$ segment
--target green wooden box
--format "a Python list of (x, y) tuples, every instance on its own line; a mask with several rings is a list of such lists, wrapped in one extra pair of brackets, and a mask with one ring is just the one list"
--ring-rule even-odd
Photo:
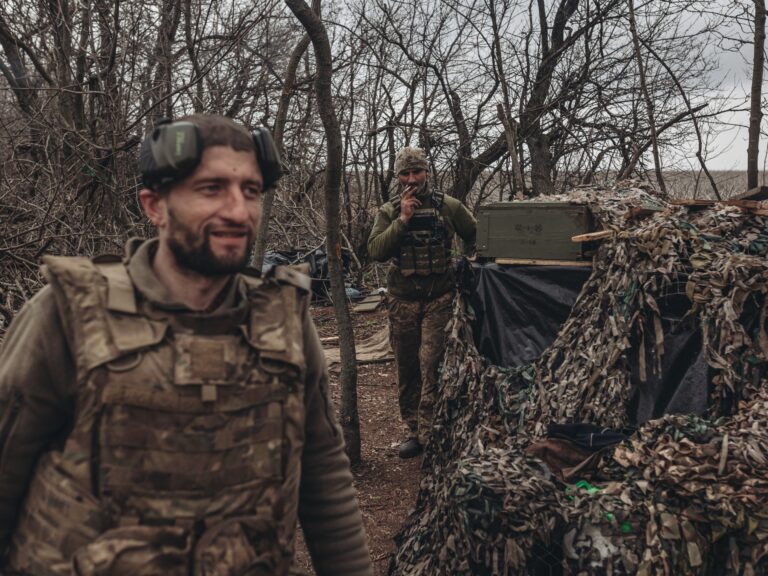
[(587, 206), (556, 202), (503, 202), (479, 207), (478, 215), (477, 256), (483, 258), (535, 259), (546, 260), (584, 260), (590, 256), (585, 250), (588, 246), (570, 241), (572, 236), (590, 232), (592, 225), (591, 214)]

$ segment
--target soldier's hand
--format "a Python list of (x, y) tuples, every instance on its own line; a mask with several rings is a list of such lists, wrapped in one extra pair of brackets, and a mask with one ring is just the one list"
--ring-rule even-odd
[(400, 219), (404, 224), (408, 224), (415, 211), (421, 204), (421, 201), (414, 195), (418, 187), (414, 185), (410, 185), (405, 188), (401, 196), (400, 209)]

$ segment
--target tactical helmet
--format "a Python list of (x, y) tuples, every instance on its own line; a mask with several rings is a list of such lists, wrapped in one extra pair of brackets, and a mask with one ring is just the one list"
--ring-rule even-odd
[(398, 152), (395, 160), (394, 169), (396, 175), (399, 175), (403, 171), (409, 169), (420, 169), (429, 170), (429, 163), (427, 159), (425, 151), (423, 149), (414, 147), (405, 147)]

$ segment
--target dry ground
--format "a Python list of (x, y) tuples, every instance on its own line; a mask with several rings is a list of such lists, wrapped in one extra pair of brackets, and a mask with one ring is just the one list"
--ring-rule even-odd
[[(394, 548), (393, 538), (410, 510), (414, 506), (419, 482), (421, 457), (405, 461), (397, 457), (397, 447), (402, 438), (402, 431), (397, 404), (397, 389), (393, 362), (358, 365), (358, 397), (362, 442), (362, 464), (352, 469), (376, 575), (386, 575), (390, 555)], [(381, 310), (376, 312), (353, 314), (356, 338), (358, 342), (382, 328), (386, 323), (386, 312)], [(313, 307), (312, 312), (320, 337), (337, 336), (334, 310), (328, 307)], [(297, 550), (298, 562), (313, 575), (306, 550), (301, 539)], [(330, 389), (334, 401), (338, 407), (340, 393), (338, 374), (331, 371)]]

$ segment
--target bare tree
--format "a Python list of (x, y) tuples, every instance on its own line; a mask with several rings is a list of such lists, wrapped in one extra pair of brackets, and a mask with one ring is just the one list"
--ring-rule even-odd
[(747, 158), (747, 188), (755, 188), (758, 184), (758, 167), (759, 143), (762, 119), (762, 86), (764, 63), (765, 32), (766, 10), (764, 0), (754, 0), (754, 38), (752, 72), (752, 80), (750, 96), (750, 110)]
[(345, 290), (341, 257), (340, 214), (340, 187), (342, 172), (342, 138), (338, 120), (335, 112), (331, 89), (333, 66), (330, 43), (322, 19), (302, 0), (286, 0), (287, 5), (304, 27), (311, 40), (314, 49), (317, 69), (315, 87), (319, 113), (322, 119), (326, 135), (327, 151), (325, 179), (326, 246), (334, 307), (338, 324), (341, 361), (341, 375), (342, 397), (340, 417), (348, 454), (353, 463), (360, 462), (360, 432), (357, 405), (357, 371), (355, 341)]
[[(556, 192), (573, 182), (606, 180), (617, 175), (653, 177), (653, 144), (667, 169), (681, 164), (686, 146), (713, 183), (705, 162), (721, 105), (709, 72), (714, 64), (706, 49), (716, 33), (723, 45), (754, 40), (753, 0), (714, 5), (700, 0), (656, 0), (634, 4), (637, 47), (633, 46), (628, 3), (621, 0), (425, 0), (416, 4), (390, 0), (340, 1), (326, 5), (324, 23), (333, 58), (332, 104), (341, 129), (340, 244), (352, 250), (358, 282), (366, 263), (365, 244), (376, 206), (390, 197), (395, 152), (404, 145), (422, 145), (433, 160), (436, 186), (473, 206), (515, 193)], [(319, 70), (308, 51), (309, 37), (280, 0), (242, 2), (174, 0), (52, 0), (41, 3), (9, 0), (0, 3), (0, 213), (5, 234), (0, 239), (0, 304), (14, 310), (28, 282), (37, 283), (36, 262), (45, 252), (86, 254), (118, 250), (127, 236), (147, 233), (135, 201), (137, 143), (157, 118), (198, 111), (230, 115), (250, 126), (264, 124), (273, 128), (289, 173), (267, 199), (257, 255), (276, 245), (306, 251), (321, 245), (327, 225), (325, 189), (329, 140), (320, 115), (325, 112), (312, 85)], [(740, 35), (717, 29), (723, 19), (738, 22)], [(642, 63), (645, 87), (641, 86), (638, 62)], [(754, 115), (752, 130), (759, 130), (760, 120)]]
[(72, 254), (119, 253), (126, 237), (148, 233), (135, 201), (137, 183), (135, 151), (144, 131), (158, 116), (183, 114), (194, 110), (217, 111), (238, 116), (246, 124), (260, 123), (269, 107), (269, 92), (248, 90), (244, 80), (262, 78), (265, 89), (274, 81), (270, 71), (284, 55), (285, 42), (272, 41), (262, 49), (266, 29), (275, 28), (278, 37), (289, 41), (284, 19), (274, 17), (278, 0), (258, 0), (248, 5), (233, 5), (217, 0), (202, 5), (180, 0), (165, 0), (160, 5), (143, 0), (54, 0), (37, 4), (16, 0), (0, 3), (0, 83), (4, 108), (0, 118), (0, 154), (3, 160), (0, 183), (0, 218), (4, 233), (0, 241), (0, 298), (11, 310), (40, 284), (35, 267), (44, 253)]

